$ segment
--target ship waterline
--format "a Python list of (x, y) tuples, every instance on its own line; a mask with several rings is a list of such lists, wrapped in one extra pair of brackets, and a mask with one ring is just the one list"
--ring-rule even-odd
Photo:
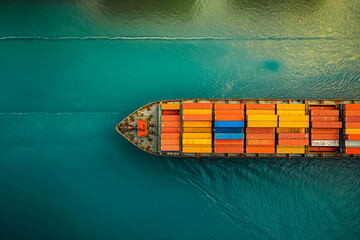
[(355, 157), (360, 157), (360, 100), (356, 99), (236, 99), (181, 99), (152, 102), (138, 109), (125, 118), (116, 126), (116, 130), (129, 141), (139, 148), (149, 153), (162, 156), (204, 158), (216, 157), (221, 158), (246, 158), (263, 157), (267, 158), (312, 157), (330, 157), (334, 158)]

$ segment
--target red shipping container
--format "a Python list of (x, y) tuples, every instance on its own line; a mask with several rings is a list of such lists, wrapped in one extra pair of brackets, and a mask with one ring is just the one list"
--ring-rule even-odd
[(249, 140), (247, 139), (246, 141), (246, 145), (250, 146), (251, 145), (275, 145), (275, 140)]
[(215, 116), (224, 115), (244, 115), (244, 110), (215, 110)]
[(339, 110), (311, 110), (311, 115), (314, 116), (339, 116)]
[(165, 116), (161, 116), (161, 121), (163, 122), (180, 121), (180, 116), (178, 115), (163, 115)]
[(278, 145), (309, 145), (309, 140), (307, 139), (278, 139)]
[(187, 115), (183, 115), (183, 120), (188, 121), (211, 121), (212, 119), (212, 115), (198, 114), (185, 114)]
[(161, 145), (179, 145), (179, 139), (161, 139)]
[(339, 138), (339, 134), (311, 134), (312, 141), (313, 140), (338, 140)]
[(360, 110), (346, 110), (344, 111), (344, 115), (345, 117), (354, 116), (360, 116)]
[(309, 108), (311, 110), (335, 110), (338, 108), (335, 106), (328, 106), (314, 105), (310, 105)]
[(345, 148), (345, 154), (360, 154), (360, 148)]
[(246, 109), (249, 110), (274, 110), (275, 108), (275, 104), (246, 104)]
[(180, 131), (180, 129), (175, 127), (174, 128), (170, 127), (168, 128), (162, 128), (161, 131), (163, 133), (179, 133)]
[(360, 104), (344, 104), (344, 108), (347, 110), (360, 110)]
[(354, 123), (345, 123), (345, 128), (356, 129), (360, 129), (360, 123), (356, 123), (352, 122)]
[(350, 117), (345, 117), (344, 120), (346, 122), (360, 122), (360, 116), (348, 116)]
[(339, 129), (335, 128), (312, 128), (311, 131), (313, 133), (339, 133)]
[(330, 121), (331, 122), (336, 121), (334, 122), (339, 121), (339, 117), (329, 117), (315, 116), (311, 116), (311, 121), (314, 122), (326, 122)]
[(161, 133), (161, 139), (179, 139), (180, 135), (179, 133)]
[(345, 138), (345, 140), (360, 140), (360, 134), (349, 134), (344, 136)]
[(275, 132), (275, 128), (246, 128), (246, 134), (274, 134)]
[(261, 139), (265, 140), (266, 139), (275, 139), (275, 134), (250, 134), (248, 133), (245, 135), (247, 140), (250, 139), (260, 140)]
[(215, 138), (214, 143), (216, 146), (227, 145), (244, 145), (244, 140), (228, 139), (216, 139)]
[(215, 103), (214, 106), (215, 106), (215, 110), (240, 110), (244, 109), (244, 104), (227, 103)]
[(244, 148), (241, 146), (242, 147), (226, 146), (215, 146), (214, 149), (214, 153), (244, 153)]
[(179, 111), (177, 110), (162, 110), (162, 115), (179, 115)]
[(309, 138), (309, 134), (307, 133), (278, 133), (278, 138), (281, 139), (307, 139)]
[(216, 121), (244, 121), (244, 115), (216, 115), (215, 118)]
[(337, 151), (337, 148), (335, 147), (314, 147), (310, 146), (309, 148), (309, 152), (333, 152)]
[(273, 146), (246, 146), (246, 153), (275, 153), (275, 147)]
[(162, 128), (167, 127), (180, 127), (180, 121), (176, 122), (162, 122)]
[(212, 109), (212, 103), (183, 103), (183, 109)]
[(161, 151), (179, 151), (180, 148), (179, 145), (161, 145)]
[(312, 124), (312, 128), (341, 128), (342, 126), (342, 122), (313, 122)]

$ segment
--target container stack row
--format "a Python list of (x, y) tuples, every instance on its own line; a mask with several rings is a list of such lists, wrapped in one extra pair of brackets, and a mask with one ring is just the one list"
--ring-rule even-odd
[(306, 108), (305, 104), (277, 104), (276, 109), (277, 109), (278, 123), (277, 134), (278, 132), (278, 143), (276, 151), (277, 153), (292, 154), (304, 154), (309, 143), (309, 135), (305, 129), (309, 127), (309, 117), (306, 113)]
[(246, 104), (247, 127), (246, 130), (246, 153), (275, 153), (275, 129), (277, 126), (277, 117), (275, 114), (275, 104)]
[(345, 142), (345, 153), (348, 154), (360, 154), (360, 104), (345, 104), (344, 107), (344, 120), (345, 128), (344, 132)]
[(182, 118), (183, 122), (182, 145), (182, 149), (183, 153), (212, 153), (212, 113), (213, 103), (183, 103)]
[(337, 150), (339, 146), (339, 129), (342, 128), (342, 122), (339, 121), (339, 111), (336, 105), (311, 105), (309, 106), (311, 117), (311, 145), (309, 148), (309, 152), (333, 152)]
[(178, 152), (180, 149), (180, 104), (161, 104), (161, 146), (160, 150), (164, 152)]
[(244, 104), (226, 103), (219, 103), (214, 105), (215, 111), (215, 116), (214, 139), (214, 153), (244, 153)]

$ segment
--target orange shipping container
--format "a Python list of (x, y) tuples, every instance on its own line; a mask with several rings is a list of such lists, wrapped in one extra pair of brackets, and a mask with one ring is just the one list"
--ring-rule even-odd
[(271, 146), (250, 146), (248, 147), (247, 145), (246, 149), (246, 153), (275, 153), (275, 147)]
[(345, 117), (352, 116), (360, 116), (360, 110), (346, 110), (344, 111), (344, 115)]
[(309, 145), (309, 140), (307, 139), (279, 139), (278, 141), (278, 145)]
[(275, 134), (251, 134), (247, 133), (246, 135), (246, 139), (248, 140), (250, 139), (259, 140), (263, 139), (261, 140), (266, 140), (266, 139), (270, 140), (275, 139)]
[(275, 140), (248, 140), (247, 138), (246, 143), (246, 144), (250, 146), (251, 145), (275, 145)]
[(328, 134), (333, 133), (339, 133), (339, 129), (335, 128), (312, 128), (311, 131), (313, 134), (316, 133), (324, 133)]
[(178, 122), (162, 122), (162, 128), (167, 127), (180, 127), (180, 121), (176, 121)]
[(179, 143), (179, 139), (161, 139), (161, 145), (179, 145), (180, 141)]
[(164, 110), (180, 110), (180, 104), (172, 104), (162, 103), (161, 105), (161, 109)]
[(360, 116), (348, 116), (350, 117), (346, 117), (344, 118), (345, 122), (360, 122)]
[(214, 153), (244, 153), (244, 148), (242, 147), (226, 146), (215, 146), (214, 149)]
[(336, 106), (328, 106), (314, 105), (310, 105), (309, 108), (311, 110), (335, 110), (337, 109)]
[(360, 154), (360, 148), (345, 148), (345, 154)]
[(224, 115), (244, 115), (244, 110), (215, 110), (215, 116)]
[(195, 115), (189, 114), (191, 115), (183, 115), (183, 120), (188, 121), (211, 121), (212, 119), (212, 115), (207, 115), (201, 114)]
[(341, 128), (342, 126), (342, 122), (313, 122), (312, 124), (312, 128)]
[(332, 121), (330, 122), (336, 121), (334, 122), (339, 121), (339, 117), (335, 116), (337, 117), (330, 117), (316, 116), (312, 116), (311, 119), (312, 122), (325, 122)]
[(183, 109), (212, 109), (212, 103), (183, 103)]
[(161, 139), (179, 139), (180, 135), (179, 133), (161, 133)]
[(275, 132), (275, 128), (246, 128), (246, 134), (274, 134)]
[(333, 134), (311, 134), (312, 141), (313, 140), (338, 140), (339, 138), (339, 134), (335, 134), (337, 133)]
[(163, 133), (179, 133), (180, 131), (180, 129), (175, 127), (174, 128), (170, 127), (168, 128), (162, 128), (161, 131)]
[(339, 116), (339, 110), (311, 110), (311, 115), (314, 116)]
[(164, 115), (162, 116), (161, 117), (161, 121), (163, 122), (180, 121), (180, 116), (178, 115)]
[(271, 110), (275, 109), (275, 104), (246, 104), (246, 109), (249, 110)]
[(242, 145), (244, 144), (244, 140), (228, 139), (216, 139), (215, 138), (214, 143), (216, 146), (223, 145)]
[(179, 145), (161, 145), (161, 151), (179, 151), (180, 148)]
[(344, 104), (344, 108), (347, 110), (360, 110), (360, 104)]
[(360, 123), (356, 123), (352, 122), (353, 123), (345, 123), (345, 128), (352, 128), (357, 129), (355, 128), (360, 128)]
[(314, 147), (310, 146), (309, 148), (309, 152), (333, 152), (337, 151), (337, 148), (335, 147)]
[(345, 139), (348, 140), (360, 140), (360, 134), (347, 134), (349, 135), (345, 135)]
[(244, 109), (244, 104), (240, 104), (228, 103), (215, 103), (215, 110), (228, 110), (232, 109), (235, 110), (239, 110)]
[(244, 119), (244, 115), (216, 115), (215, 118), (216, 121), (243, 121)]
[(162, 110), (162, 115), (179, 115), (179, 111), (177, 110)]
[(307, 139), (309, 138), (309, 134), (307, 133), (278, 133), (278, 138), (281, 139)]

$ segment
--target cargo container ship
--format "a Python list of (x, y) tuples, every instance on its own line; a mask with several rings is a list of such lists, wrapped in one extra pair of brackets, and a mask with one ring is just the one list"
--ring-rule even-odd
[(134, 145), (149, 153), (164, 156), (201, 158), (202, 157), (237, 158), (260, 157), (272, 158), (285, 157), (327, 157), (338, 158), (351, 157), (360, 158), (360, 100), (327, 100), (281, 99), (184, 99), (153, 102), (142, 107), (132, 113), (124, 119), (116, 126), (116, 130)]

